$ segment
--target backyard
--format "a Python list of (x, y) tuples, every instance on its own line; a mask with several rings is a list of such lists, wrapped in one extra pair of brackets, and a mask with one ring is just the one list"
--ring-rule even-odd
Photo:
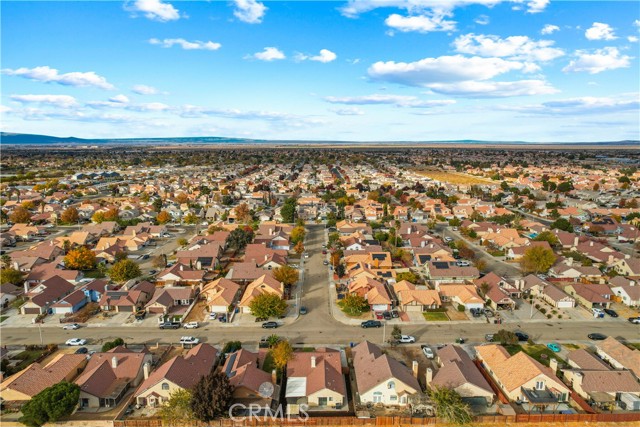
[(517, 344), (507, 345), (505, 347), (509, 354), (513, 355), (519, 352), (519, 351), (523, 351), (530, 356), (545, 366), (549, 366), (549, 359), (554, 358), (559, 362), (564, 365), (565, 361), (559, 357), (558, 353), (555, 353), (549, 349), (543, 344), (527, 344), (523, 345)]

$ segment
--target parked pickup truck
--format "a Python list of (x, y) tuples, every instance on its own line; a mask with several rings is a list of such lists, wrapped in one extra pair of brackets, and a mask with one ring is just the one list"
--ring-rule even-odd
[(165, 323), (161, 323), (159, 326), (160, 329), (176, 329), (180, 328), (180, 323), (178, 322), (163, 322)]

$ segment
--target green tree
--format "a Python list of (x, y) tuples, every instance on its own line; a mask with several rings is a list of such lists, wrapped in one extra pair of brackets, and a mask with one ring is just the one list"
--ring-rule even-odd
[(471, 411), (468, 405), (464, 403), (460, 395), (453, 389), (447, 387), (433, 386), (429, 393), (431, 399), (435, 404), (437, 417), (444, 419), (448, 423), (456, 425), (462, 425), (469, 424), (472, 420), (472, 416)]
[(182, 237), (177, 240), (178, 245), (183, 246), (187, 245), (188, 244), (188, 240), (186, 238)]
[(533, 247), (530, 247), (526, 249), (523, 256), (520, 261), (521, 268), (525, 274), (530, 273), (542, 273), (547, 272), (550, 268), (555, 263), (556, 259), (554, 252), (550, 249), (542, 247), (537, 246)]
[(559, 184), (558, 183), (557, 189), (559, 192), (564, 193), (568, 192), (572, 190), (573, 190), (573, 186), (571, 182), (570, 181), (566, 181)]
[(109, 271), (110, 278), (116, 282), (122, 283), (140, 276), (141, 271), (137, 263), (133, 261), (128, 259), (124, 259), (115, 263)]
[(398, 340), (400, 339), (402, 335), (402, 331), (399, 325), (394, 325), (392, 330), (391, 335), (394, 339)]
[(159, 224), (165, 224), (171, 221), (171, 215), (166, 211), (163, 211), (159, 212), (156, 218), (156, 220), (158, 223)]
[(504, 329), (502, 329), (493, 335), (493, 341), (501, 344), (502, 345), (514, 345), (518, 343), (518, 338), (514, 332)]
[(360, 316), (361, 314), (370, 310), (369, 304), (365, 298), (356, 294), (347, 294), (339, 303), (342, 309), (347, 315), (354, 316)]
[(105, 214), (102, 212), (96, 212), (91, 218), (92, 222), (99, 224), (105, 221)]
[(164, 425), (168, 426), (192, 424), (195, 419), (191, 405), (192, 393), (189, 389), (177, 389), (170, 393), (169, 398), (160, 408), (158, 414), (162, 420)]
[(226, 241), (226, 245), (231, 248), (238, 250), (242, 250), (253, 240), (254, 234), (253, 230), (250, 228), (236, 228), (228, 234)]
[(117, 338), (112, 341), (107, 342), (103, 345), (101, 350), (103, 353), (108, 351), (114, 348), (119, 346), (124, 345), (124, 340), (121, 338)]
[(2, 268), (0, 271), (0, 283), (4, 284), (5, 283), (10, 283), (16, 285), (22, 284), (23, 280), (23, 273), (13, 268)]
[(284, 314), (287, 308), (287, 303), (279, 296), (274, 294), (264, 293), (253, 298), (249, 305), (250, 310), (252, 315), (259, 318), (279, 317)]
[(90, 270), (94, 269), (96, 265), (96, 257), (95, 253), (86, 247), (82, 246), (78, 248), (70, 250), (67, 254), (64, 259), (65, 267), (72, 270), (79, 270), (83, 271)]
[(191, 409), (195, 418), (204, 422), (208, 422), (218, 418), (228, 416), (228, 411), (231, 405), (233, 389), (226, 374), (222, 371), (214, 370), (210, 373), (202, 378), (193, 388), (191, 402)]
[(239, 341), (228, 341), (230, 342), (226, 342), (224, 347), (223, 348), (222, 352), (223, 354), (227, 354), (232, 353), (241, 349), (243, 344)]
[(396, 277), (396, 281), (399, 282), (403, 280), (405, 280), (414, 284), (418, 282), (419, 279), (417, 275), (410, 271), (406, 271), (408, 272), (402, 272), (397, 274)]
[(335, 267), (335, 271), (339, 278), (341, 278), (345, 276), (346, 270), (345, 266), (343, 264), (339, 264)]
[(299, 278), (299, 274), (298, 270), (288, 265), (283, 265), (283, 266), (275, 268), (272, 272), (274, 278), (280, 282), (281, 282), (286, 286), (291, 286), (297, 282)]
[(288, 223), (293, 223), (297, 206), (297, 202), (295, 198), (287, 198), (284, 203), (281, 209), (280, 213), (283, 219), (283, 222)]
[(0, 256), (0, 260), (1, 268), (10, 268), (11, 266), (12, 261), (11, 257), (7, 254), (2, 254), (4, 255)]
[(550, 228), (553, 229), (557, 229), (569, 232), (573, 232), (573, 227), (569, 221), (570, 220), (568, 220), (564, 218), (557, 218), (552, 224), (551, 222)]
[(543, 231), (532, 240), (537, 241), (547, 241), (550, 245), (554, 247), (558, 245), (559, 241), (557, 237), (553, 232), (549, 231)]
[(195, 214), (191, 213), (188, 213), (183, 219), (184, 223), (187, 224), (195, 224), (198, 222), (198, 218)]
[(290, 236), (290, 239), (293, 244), (296, 244), (303, 241), (305, 237), (306, 233), (305, 228), (302, 226), (297, 226), (292, 229)]
[(21, 409), (23, 414), (19, 421), (28, 426), (38, 427), (48, 422), (55, 422), (66, 416), (70, 415), (78, 404), (80, 391), (79, 387), (75, 384), (64, 381), (43, 390), (26, 403)]
[(154, 210), (154, 211), (159, 213), (161, 211), (163, 204), (163, 202), (161, 198), (155, 198), (153, 202), (152, 201), (152, 206)]

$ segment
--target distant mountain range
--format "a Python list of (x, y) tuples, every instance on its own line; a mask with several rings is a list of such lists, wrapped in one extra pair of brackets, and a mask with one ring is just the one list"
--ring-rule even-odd
[(73, 137), (58, 137), (46, 135), (26, 134), (0, 132), (0, 140), (1, 144), (24, 145), (94, 145), (117, 144), (144, 145), (180, 145), (203, 144), (299, 144), (303, 143), (316, 144), (334, 144), (345, 145), (352, 144), (356, 145), (371, 144), (444, 144), (495, 145), (525, 145), (529, 144), (552, 145), (609, 145), (640, 146), (640, 141), (634, 140), (591, 142), (565, 142), (543, 143), (520, 141), (494, 141), (470, 140), (422, 141), (331, 141), (309, 140), (262, 140), (238, 138), (216, 137), (193, 137), (139, 138), (86, 139)]

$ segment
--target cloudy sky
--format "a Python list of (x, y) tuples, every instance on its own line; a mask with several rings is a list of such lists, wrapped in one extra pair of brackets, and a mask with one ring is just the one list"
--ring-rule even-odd
[(552, 142), (639, 139), (640, 47), (640, 2), (632, 1), (465, 0), (380, 0), (260, 2), (253, 0), (195, 2), (191, 1), (131, 0), (120, 1), (3, 1), (1, 13), (1, 131), (83, 137), (225, 136), (270, 139), (356, 140), (447, 140), (470, 139)]

